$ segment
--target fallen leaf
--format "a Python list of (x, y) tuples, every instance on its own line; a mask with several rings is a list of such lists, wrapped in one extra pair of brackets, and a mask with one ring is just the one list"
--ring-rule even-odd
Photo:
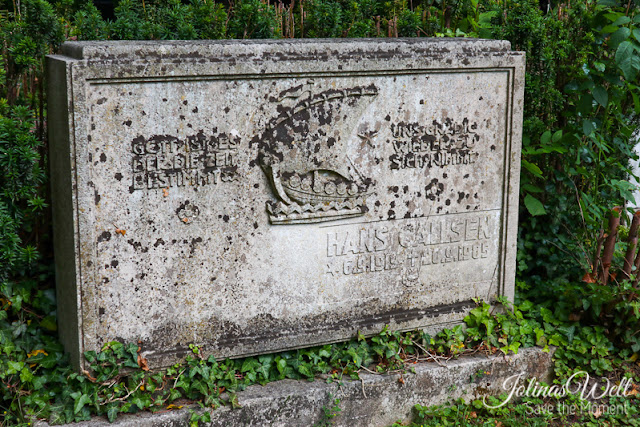
[(137, 362), (140, 367), (143, 371), (149, 371), (148, 362), (146, 358), (143, 358), (139, 353)]
[(38, 350), (34, 350), (34, 351), (27, 354), (27, 357), (30, 358), (39, 354), (44, 354), (46, 357), (48, 354), (45, 350), (41, 349), (36, 349)]
[(572, 321), (579, 321), (581, 317), (581, 315), (576, 313), (571, 313), (569, 316), (569, 320)]
[(470, 414), (470, 418), (475, 418), (473, 419), (477, 418), (477, 413), (474, 411), (473, 410)]
[(588, 283), (596, 283), (593, 273), (587, 273), (583, 276), (582, 280), (583, 282)]
[[(32, 352), (28, 353), (27, 356), (28, 359), (32, 357), (36, 356), (39, 354), (43, 354), (47, 357), (48, 353), (42, 349), (37, 349)], [(36, 365), (36, 363), (33, 363), (29, 364), (30, 368), (34, 368)]]
[(126, 230), (118, 228), (117, 227), (115, 231), (117, 235), (118, 234), (122, 234), (120, 235), (125, 236), (126, 232)]
[(188, 218), (184, 218), (183, 221), (183, 222), (188, 223), (189, 221), (189, 219)]
[(163, 196), (166, 197), (169, 195), (168, 187), (166, 188), (164, 188), (163, 191)]
[(89, 372), (85, 370), (83, 370), (82, 373), (92, 382), (96, 382), (97, 380), (96, 378), (91, 376)]
[(180, 409), (184, 406), (180, 406), (173, 404), (169, 404), (167, 407), (168, 410), (176, 409)]

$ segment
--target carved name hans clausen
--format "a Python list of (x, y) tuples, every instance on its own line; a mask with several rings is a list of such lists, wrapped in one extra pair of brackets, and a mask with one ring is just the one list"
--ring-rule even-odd
[(371, 178), (362, 176), (347, 155), (345, 137), (353, 134), (363, 110), (372, 99), (379, 94), (375, 85), (313, 91), (313, 80), (282, 92), (271, 100), (278, 103), (280, 114), (269, 121), (263, 132), (252, 139), (251, 144), (257, 144), (259, 149), (258, 162), (271, 183), (272, 190), (277, 200), (268, 202), (266, 207), (271, 224), (317, 223), (362, 215), (368, 211), (366, 200), (374, 184)]

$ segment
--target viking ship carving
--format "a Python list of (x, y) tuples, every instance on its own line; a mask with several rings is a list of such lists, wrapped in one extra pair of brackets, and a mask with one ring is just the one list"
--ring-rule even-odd
[(379, 93), (375, 85), (326, 90), (313, 94), (313, 81), (282, 92), (279, 97), (271, 99), (277, 102), (279, 114), (269, 121), (264, 131), (252, 140), (252, 144), (258, 144), (258, 162), (269, 180), (276, 200), (267, 202), (266, 207), (271, 224), (313, 223), (340, 219), (363, 215), (368, 211), (366, 201), (372, 190), (373, 181), (361, 174), (347, 154), (348, 138), (352, 136), (367, 105)]

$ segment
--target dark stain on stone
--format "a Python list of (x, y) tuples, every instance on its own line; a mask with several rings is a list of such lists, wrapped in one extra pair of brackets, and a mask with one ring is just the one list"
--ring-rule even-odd
[(196, 107), (192, 109), (192, 113), (198, 113), (198, 107)]
[(190, 244), (189, 243), (190, 251), (190, 257), (193, 256), (194, 253), (198, 243), (200, 243), (203, 241), (202, 237), (198, 237), (196, 238), (192, 238)]
[(158, 238), (154, 244), (154, 247), (158, 247), (160, 245), (165, 245), (165, 241), (161, 238)]
[(103, 307), (99, 307), (99, 315), (102, 316), (105, 314), (105, 309)]
[(222, 218), (225, 223), (228, 223), (229, 219), (229, 216), (225, 214)]
[(99, 237), (98, 235), (98, 240), (97, 238), (98, 243), (104, 241), (109, 241), (111, 238), (111, 233), (108, 231), (104, 231)]
[(126, 241), (129, 244), (134, 248), (136, 252), (146, 253), (150, 249), (147, 247), (143, 247), (141, 242), (134, 241), (133, 239), (130, 239)]
[(101, 197), (98, 193), (97, 190), (94, 190), (94, 197), (95, 205), (98, 205), (100, 201)]
[(496, 147), (495, 145), (491, 145), (491, 148), (490, 146), (491, 151), (495, 151)]
[(132, 122), (131, 120), (127, 120), (123, 122), (123, 124), (129, 127), (131, 126)]
[(257, 229), (258, 228), (258, 224), (259, 223), (255, 222), (253, 224), (254, 229)]
[(104, 98), (101, 98), (97, 100), (97, 104), (100, 105), (107, 101), (107, 98), (103, 97)]
[(186, 100), (185, 100), (183, 101), (183, 105), (186, 105), (184, 106), (188, 105), (188, 101)]
[(163, 102), (167, 102), (167, 98), (163, 98), (162, 100)]
[(119, 262), (116, 260), (112, 260), (110, 264), (112, 268), (114, 268), (118, 266)]
[(99, 158), (102, 163), (106, 162), (107, 158), (105, 154), (103, 153), (102, 152)]

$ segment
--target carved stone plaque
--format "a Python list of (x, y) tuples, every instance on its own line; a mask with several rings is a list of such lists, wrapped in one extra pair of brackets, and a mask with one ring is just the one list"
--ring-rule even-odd
[(99, 350), (108, 341), (139, 342), (152, 368), (167, 366), (184, 356), (193, 342), (217, 357), (235, 357), (321, 344), (378, 332), (386, 323), (396, 330), (422, 328), (437, 330), (460, 322), (477, 297), (493, 302), (498, 295), (513, 298), (524, 65), (524, 55), (502, 41), (397, 39), (393, 40), (206, 42), (72, 42), (63, 44), (62, 55), (49, 56), (51, 158), (60, 334), (77, 367), (82, 365), (82, 351)]

